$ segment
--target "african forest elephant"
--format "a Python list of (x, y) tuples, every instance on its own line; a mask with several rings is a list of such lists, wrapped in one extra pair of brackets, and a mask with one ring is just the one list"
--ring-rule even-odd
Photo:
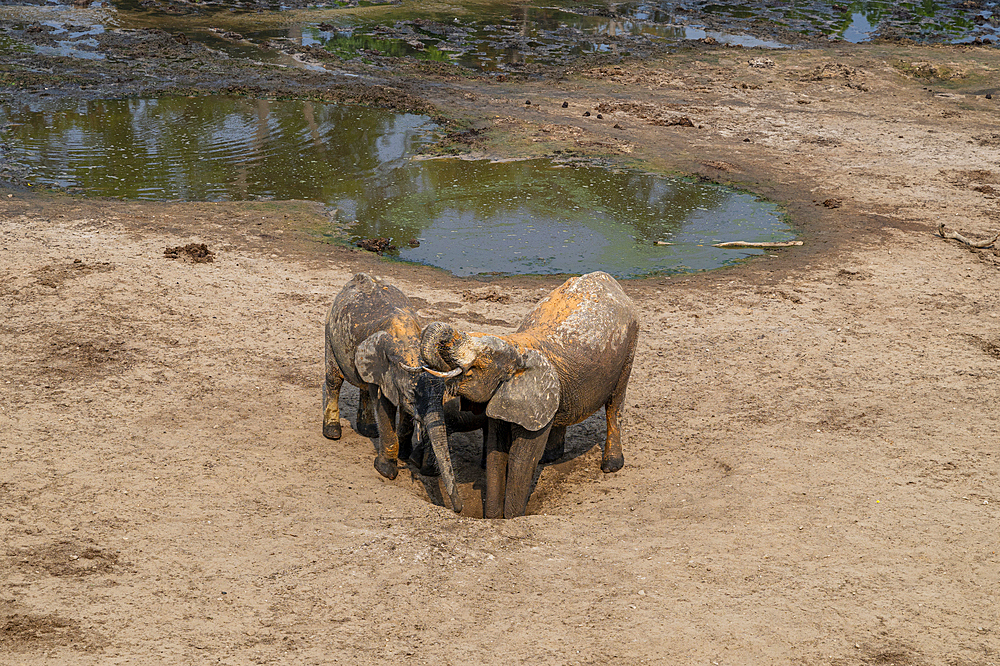
[[(379, 438), (378, 451), (374, 464), (379, 473), (390, 479), (396, 478), (400, 439), (408, 446), (415, 418), (428, 436), (454, 510), (460, 512), (462, 507), (449, 454), (444, 405), (445, 381), (421, 370), (419, 347), (421, 332), (421, 322), (406, 296), (397, 288), (367, 274), (359, 273), (337, 295), (327, 317), (325, 329), (325, 380), (323, 388), (323, 435), (331, 439), (339, 439), (341, 435), (339, 396), (344, 379), (359, 388), (361, 393), (357, 418), (357, 430), (361, 435)], [(483, 426), (472, 418), (467, 424), (459, 423), (454, 429), (467, 430)], [(401, 412), (399, 433), (395, 421), (398, 407)], [(461, 414), (454, 413), (450, 421), (461, 420)]]
[(537, 304), (514, 333), (502, 336), (460, 331), (438, 321), (424, 328), (420, 354), (427, 372), (455, 383), (453, 390), (470, 402), (484, 404), (489, 423), (486, 450), (486, 495), (484, 515), (489, 518), (524, 516), (536, 466), (545, 452), (550, 460), (562, 455), (566, 427), (582, 421), (604, 406), (606, 410), (607, 432), (602, 461), (602, 471), (617, 472), (624, 464), (620, 438), (620, 418), (638, 335), (637, 310), (613, 277), (601, 271), (570, 279)]

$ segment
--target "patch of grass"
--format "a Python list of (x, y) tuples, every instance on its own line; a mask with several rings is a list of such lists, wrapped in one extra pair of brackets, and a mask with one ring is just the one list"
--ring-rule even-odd
[(963, 68), (957, 63), (938, 63), (927, 61), (911, 61), (897, 60), (892, 63), (893, 67), (905, 76), (923, 81), (944, 82), (951, 82), (968, 78), (969, 74), (968, 70)]
[(0, 54), (5, 56), (33, 52), (30, 46), (12, 37), (8, 36), (0, 35)]

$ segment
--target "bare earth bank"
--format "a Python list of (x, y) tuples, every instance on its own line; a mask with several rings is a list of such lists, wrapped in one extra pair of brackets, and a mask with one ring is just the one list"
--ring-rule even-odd
[[(318, 244), (295, 229), (326, 223), (312, 204), (191, 204), (96, 202), (10, 192), (0, 199), (0, 581), (0, 664), (113, 664), (946, 664), (983, 666), (1000, 662), (997, 409), (1000, 392), (1000, 258), (933, 235), (939, 221), (977, 239), (997, 232), (998, 139), (996, 50), (869, 46), (765, 54), (722, 49), (667, 57), (627, 68), (581, 71), (548, 82), (413, 81), (436, 107), (479, 119), (491, 142), (475, 149), (523, 156), (571, 150), (743, 184), (785, 203), (806, 243), (731, 271), (624, 283), (641, 310), (642, 329), (623, 428), (627, 467), (612, 476), (599, 472), (601, 417), (570, 430), (568, 459), (543, 468), (526, 517), (506, 522), (456, 516), (444, 505), (436, 481), (405, 471), (391, 483), (373, 471), (373, 444), (347, 428), (339, 443), (321, 438), (319, 409), (323, 316), (336, 291), (358, 269), (385, 275), (417, 301), (426, 317), (495, 332), (510, 329), (557, 280), (509, 279), (486, 285)], [(458, 473), (473, 514), (482, 488), (477, 435), (456, 437)], [(200, 263), (164, 258), (164, 248), (206, 242), (216, 260)]]

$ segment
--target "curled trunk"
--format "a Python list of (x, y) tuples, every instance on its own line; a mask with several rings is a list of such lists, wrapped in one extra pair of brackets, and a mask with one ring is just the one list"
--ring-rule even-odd
[(465, 342), (467, 338), (466, 334), (457, 331), (451, 326), (442, 322), (433, 322), (424, 329), (421, 340), (421, 359), (426, 366), (439, 371), (448, 371), (460, 366), (455, 357), (455, 353)]

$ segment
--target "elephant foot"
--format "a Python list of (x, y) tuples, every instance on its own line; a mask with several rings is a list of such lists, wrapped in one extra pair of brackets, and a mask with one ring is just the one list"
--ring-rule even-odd
[(376, 457), (374, 461), (374, 467), (382, 476), (390, 480), (394, 480), (397, 476), (398, 472), (397, 465), (395, 460), (390, 460), (380, 457)]
[(378, 438), (378, 431), (377, 424), (373, 423), (365, 423), (359, 422), (356, 431), (359, 435), (366, 437), (373, 438)]
[(624, 465), (624, 456), (620, 452), (619, 454), (603, 459), (602, 462), (601, 468), (604, 473), (613, 473), (619, 471)]
[(342, 435), (342, 428), (339, 422), (323, 423), (323, 436), (328, 439), (339, 440)]

